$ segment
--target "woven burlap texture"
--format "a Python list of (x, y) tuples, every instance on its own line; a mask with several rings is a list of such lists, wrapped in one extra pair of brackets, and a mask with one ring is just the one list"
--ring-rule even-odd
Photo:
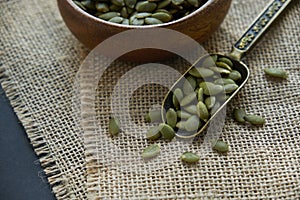
[[(134, 166), (126, 172), (118, 169), (118, 165), (114, 163), (114, 157), (104, 161), (102, 156), (111, 151), (103, 143), (103, 135), (121, 150), (139, 152), (148, 144), (146, 140), (140, 140), (122, 135), (111, 139), (105, 130), (99, 134), (98, 129), (83, 131), (80, 125), (80, 112), (74, 104), (74, 84), (76, 75), (84, 58), (86, 51), (66, 28), (59, 14), (55, 1), (42, 0), (38, 1), (14, 0), (10, 1), (0, 1), (0, 66), (0, 81), (13, 107), (24, 127), (46, 173), (57, 199), (151, 199), (300, 199), (300, 167), (299, 163), (300, 153), (300, 129), (299, 125), (300, 99), (299, 81), (300, 77), (300, 29), (299, 2), (294, 1), (270, 30), (243, 61), (250, 67), (251, 75), (245, 87), (228, 107), (226, 121), (222, 131), (222, 139), (230, 144), (231, 150), (226, 156), (211, 152), (204, 156), (196, 166), (183, 165), (178, 158), (159, 156), (167, 162), (155, 171), (149, 163), (150, 174), (143, 172)], [(255, 0), (245, 1), (233, 0), (229, 13), (219, 30), (204, 45), (205, 49), (210, 52), (228, 52), (230, 47), (248, 25), (268, 2)], [(134, 67), (130, 64), (116, 62), (107, 69), (98, 85), (95, 106), (97, 124), (106, 127), (108, 118), (111, 113), (110, 96), (119, 78)], [(152, 84), (138, 89), (130, 99), (130, 110), (134, 124), (143, 125), (143, 115), (152, 105), (160, 103), (167, 89), (158, 85)], [(236, 107), (244, 108), (248, 112), (266, 117), (266, 126), (256, 127), (238, 124), (231, 119), (231, 110)], [(279, 67), (288, 71), (290, 78), (286, 81), (282, 81), (266, 78), (262, 70), (268, 67)], [(183, 72), (186, 66), (179, 59), (166, 63)], [(201, 151), (200, 146), (194, 143), (188, 146), (189, 150), (197, 152)], [(138, 135), (138, 130), (130, 133)], [(117, 157), (125, 163), (125, 158)], [(162, 147), (167, 143), (162, 141)], [(182, 149), (176, 149), (179, 153)]]

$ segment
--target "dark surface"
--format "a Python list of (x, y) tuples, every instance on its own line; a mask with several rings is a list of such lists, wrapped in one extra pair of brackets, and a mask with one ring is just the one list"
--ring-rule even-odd
[(24, 130), (18, 119), (12, 109), (0, 85), (0, 200), (56, 200), (52, 193), (46, 177), (43, 171)]

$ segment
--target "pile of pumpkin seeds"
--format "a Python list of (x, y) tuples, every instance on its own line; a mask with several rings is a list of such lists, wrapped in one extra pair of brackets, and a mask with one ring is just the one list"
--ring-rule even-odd
[(204, 4), (208, 0), (74, 0), (73, 2), (79, 7), (88, 13), (94, 16), (107, 21), (127, 25), (149, 25), (160, 24), (172, 21), (173, 20), (179, 19), (191, 13)]

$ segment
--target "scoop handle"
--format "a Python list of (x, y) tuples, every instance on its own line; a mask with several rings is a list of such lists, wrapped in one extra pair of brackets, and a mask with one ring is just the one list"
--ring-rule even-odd
[(259, 15), (248, 28), (239, 40), (233, 45), (232, 50), (229, 54), (229, 56), (238, 61), (242, 58), (255, 43), (260, 37), (268, 28), (272, 23), (280, 14), (292, 0), (272, 0)]

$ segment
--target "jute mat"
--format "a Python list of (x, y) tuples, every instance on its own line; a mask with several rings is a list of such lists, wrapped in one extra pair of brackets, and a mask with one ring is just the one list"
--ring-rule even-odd
[[(232, 150), (226, 155), (220, 155), (214, 152), (207, 152), (197, 165), (189, 166), (182, 163), (172, 154), (158, 156), (162, 163), (158, 168), (156, 161), (141, 164), (138, 156), (135, 160), (125, 154), (129, 152), (140, 152), (149, 143), (144, 139), (137, 139), (131, 134), (140, 134), (138, 129), (131, 128), (145, 125), (142, 115), (154, 105), (160, 103), (167, 89), (155, 84), (146, 85), (137, 89), (130, 97), (122, 95), (129, 100), (129, 110), (134, 124), (124, 128), (123, 133), (131, 132), (129, 136), (124, 134), (112, 139), (107, 133), (106, 126), (113, 109), (110, 104), (111, 98), (119, 79), (134, 67), (129, 63), (114, 62), (105, 72), (97, 85), (94, 106), (96, 119), (95, 124), (91, 124), (90, 129), (82, 129), (80, 116), (87, 117), (90, 113), (81, 113), (74, 104), (74, 83), (81, 64), (88, 51), (72, 36), (65, 26), (58, 12), (55, 1), (37, 1), (14, 0), (0, 2), (0, 81), (13, 107), (24, 127), (46, 173), (57, 199), (240, 199), (300, 199), (300, 193), (300, 124), (300, 91), (299, 87), (300, 73), (300, 9), (299, 2), (294, 1), (270, 30), (244, 60), (250, 68), (251, 74), (249, 81), (237, 97), (233, 99), (227, 109), (227, 115), (221, 138), (230, 144)], [(210, 52), (228, 52), (231, 46), (247, 26), (268, 2), (255, 0), (245, 1), (234, 0), (228, 15), (220, 28), (204, 45), (205, 49)], [(266, 117), (266, 126), (256, 127), (238, 124), (231, 119), (231, 110), (236, 107), (244, 108), (248, 112)], [(284, 68), (289, 74), (288, 80), (282, 81), (266, 78), (262, 70), (268, 67)], [(161, 141), (161, 145), (168, 152), (180, 152), (185, 149), (166, 142)], [(186, 66), (179, 58), (166, 63), (183, 72)], [(188, 145), (187, 150), (200, 152), (202, 147), (195, 142)], [(117, 148), (121, 154), (117, 154), (112, 151), (110, 144)], [(115, 102), (120, 108), (124, 106), (120, 100)], [(97, 129), (98, 124), (105, 128)]]

